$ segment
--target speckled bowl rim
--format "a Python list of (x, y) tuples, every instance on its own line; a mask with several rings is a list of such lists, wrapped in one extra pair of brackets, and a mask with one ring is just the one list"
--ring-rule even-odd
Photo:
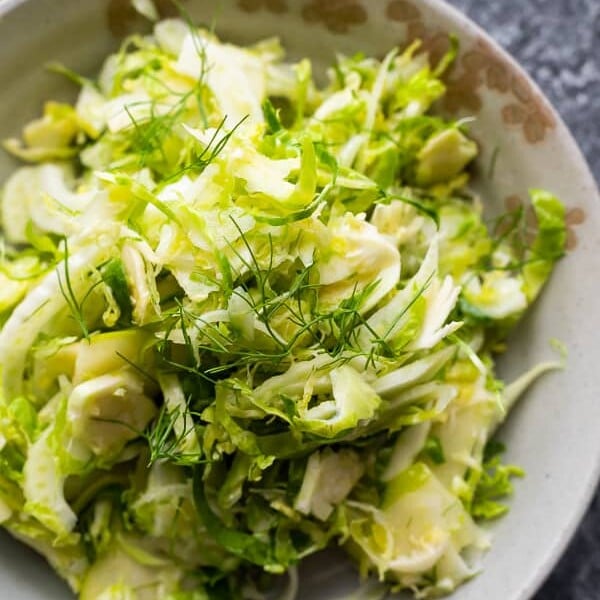
[[(594, 195), (590, 202), (600, 202), (600, 188), (576, 140), (559, 113), (536, 82), (512, 55), (508, 52), (479, 25), (458, 9), (450, 5), (444, 0), (421, 0), (444, 18), (455, 23), (460, 27), (469, 29), (471, 33), (483, 39), (495, 53), (507, 63), (513, 71), (525, 78), (533, 90), (544, 103), (561, 130), (560, 141), (580, 169), (580, 173), (588, 175), (591, 186), (590, 192)], [(510, 600), (530, 600), (539, 589), (563, 555), (590, 505), (600, 480), (600, 452), (596, 458), (594, 469), (586, 484), (580, 491), (578, 504), (570, 513), (564, 523), (561, 532), (557, 534), (544, 562), (540, 564), (527, 581), (524, 581), (517, 597)], [(0, 0), (0, 20), (19, 6), (33, 0)]]

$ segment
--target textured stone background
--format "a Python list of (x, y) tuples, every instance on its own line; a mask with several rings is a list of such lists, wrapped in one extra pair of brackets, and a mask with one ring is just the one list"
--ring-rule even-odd
[[(535, 79), (567, 122), (583, 150), (598, 181), (600, 177), (600, 0), (447, 0), (466, 13), (512, 53)], [(600, 596), (600, 490), (592, 506), (564, 557), (534, 600), (598, 600)]]

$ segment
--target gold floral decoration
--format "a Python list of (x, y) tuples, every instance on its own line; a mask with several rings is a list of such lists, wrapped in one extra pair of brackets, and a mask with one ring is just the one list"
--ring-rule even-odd
[[(479, 112), (482, 108), (481, 87), (510, 96), (500, 112), (504, 123), (511, 127), (520, 127), (527, 142), (534, 144), (544, 140), (547, 132), (556, 126), (555, 118), (543, 99), (534, 89), (527, 79), (515, 70), (508, 60), (490, 44), (480, 38), (471, 49), (462, 54), (445, 76), (447, 91), (444, 101), (444, 107), (450, 112), (467, 111), (471, 113)], [(406, 26), (406, 36), (408, 44), (419, 38), (422, 42), (422, 49), (429, 53), (433, 63), (437, 62), (449, 48), (449, 40), (446, 32), (432, 30), (426, 26), (417, 4), (408, 0), (393, 0), (387, 4), (386, 15), (390, 20), (402, 23)]]
[(355, 0), (315, 0), (305, 5), (302, 10), (302, 16), (305, 21), (309, 23), (323, 23), (327, 29), (335, 33), (346, 33), (350, 27), (366, 22), (368, 17), (367, 12), (363, 6)]
[(574, 230), (575, 227), (584, 223), (586, 218), (584, 210), (578, 207), (567, 210), (565, 219), (567, 227), (567, 239), (566, 246), (568, 250), (573, 250), (577, 246), (578, 240), (577, 236)]
[(413, 3), (406, 0), (394, 0), (388, 4), (386, 12), (389, 19), (402, 22), (415, 21), (419, 19), (421, 15), (420, 11)]
[[(140, 30), (139, 22), (143, 22), (143, 17), (136, 11), (131, 2), (122, 0), (110, 0), (107, 7), (106, 14), (107, 22), (110, 32), (117, 37), (123, 37), (136, 31)], [(160, 18), (164, 18), (173, 17), (178, 15), (178, 10), (176, 4), (170, 0), (155, 0), (155, 5)]]

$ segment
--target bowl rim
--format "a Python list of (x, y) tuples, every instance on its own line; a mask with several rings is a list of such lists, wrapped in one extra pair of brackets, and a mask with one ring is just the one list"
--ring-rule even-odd
[[(482, 38), (510, 67), (513, 71), (518, 73), (526, 79), (534, 91), (545, 104), (558, 126), (560, 133), (560, 143), (572, 157), (573, 163), (579, 166), (578, 180), (583, 176), (591, 194), (590, 203), (600, 203), (600, 186), (594, 175), (584, 154), (570, 129), (559, 112), (534, 78), (523, 65), (489, 33), (466, 13), (448, 3), (448, 0), (420, 0), (444, 18), (461, 26), (469, 29), (471, 33)], [(593, 471), (585, 486), (581, 489), (577, 506), (571, 511), (551, 546), (547, 551), (543, 562), (535, 566), (528, 579), (524, 580), (521, 588), (514, 600), (531, 600), (555, 567), (567, 549), (590, 506), (600, 483), (600, 453), (597, 454)], [(0, 0), (0, 19), (5, 18), (8, 14), (31, 0)]]

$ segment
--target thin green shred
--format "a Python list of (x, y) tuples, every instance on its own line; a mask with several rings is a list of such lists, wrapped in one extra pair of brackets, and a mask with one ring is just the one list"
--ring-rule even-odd
[[(131, 35), (91, 81), (55, 65), (50, 68), (82, 87), (75, 105), (47, 101), (41, 117), (24, 127), (22, 140), (7, 140), (6, 148), (29, 163), (7, 179), (2, 194), (3, 241), (0, 250), (0, 523), (41, 552), (81, 599), (239, 600), (277, 597), (293, 600), (302, 588), (295, 568), (303, 559), (330, 546), (343, 548), (368, 580), (352, 598), (382, 598), (390, 589), (434, 598), (460, 585), (480, 569), (475, 559), (489, 543), (480, 522), (504, 515), (519, 467), (503, 464), (490, 438), (525, 387), (555, 363), (536, 365), (510, 386), (497, 379), (493, 354), (539, 294), (566, 246), (565, 208), (550, 192), (531, 190), (531, 206), (486, 222), (481, 201), (470, 193), (468, 183), (478, 148), (469, 136), (468, 119), (456, 122), (433, 114), (447, 87), (441, 78), (458, 55), (457, 41), (435, 66), (417, 43), (383, 57), (339, 56), (324, 84), (316, 84), (309, 59), (288, 63), (276, 38), (243, 48), (220, 41), (211, 29), (196, 28), (179, 5), (182, 18), (155, 22), (152, 35)], [(154, 21), (153, 4), (136, 1), (136, 9)]]

